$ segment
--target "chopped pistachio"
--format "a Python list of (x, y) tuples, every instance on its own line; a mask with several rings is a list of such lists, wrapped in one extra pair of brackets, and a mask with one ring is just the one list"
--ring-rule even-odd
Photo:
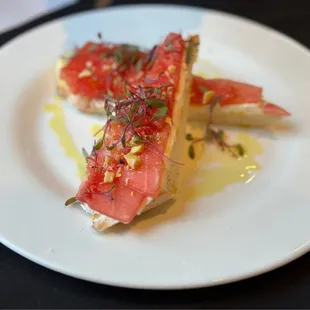
[(168, 72), (170, 73), (174, 73), (176, 69), (177, 68), (173, 65), (170, 65), (168, 68)]
[(104, 182), (102, 183), (112, 183), (114, 181), (115, 175), (114, 173), (110, 171), (106, 171), (105, 174), (104, 178)]
[(99, 219), (100, 217), (101, 216), (97, 213), (94, 213), (92, 216), (92, 221), (95, 221)]
[(122, 176), (122, 169), (120, 166), (117, 171), (115, 176), (118, 178)]
[(171, 117), (167, 116), (169, 117), (166, 117), (166, 121), (165, 119), (166, 123), (168, 123), (170, 125), (172, 125), (172, 122)]
[(78, 78), (82, 78), (91, 76), (92, 74), (92, 73), (89, 69), (85, 69), (83, 70), (79, 73)]
[(91, 61), (87, 61), (86, 64), (86, 68), (90, 68), (89, 69), (93, 66), (93, 64)]
[(208, 104), (213, 97), (214, 96), (214, 92), (212, 91), (206, 91), (203, 96), (203, 104)]
[(106, 156), (105, 159), (104, 164), (105, 166), (109, 166), (112, 162), (112, 158), (110, 156)]
[(140, 156), (130, 153), (129, 153), (123, 157), (126, 159), (126, 160), (130, 168), (135, 169), (139, 167), (142, 163), (142, 161), (140, 157)]
[(133, 146), (131, 149), (130, 153), (135, 154), (139, 154), (143, 152), (144, 148), (144, 144), (140, 144), (140, 145)]

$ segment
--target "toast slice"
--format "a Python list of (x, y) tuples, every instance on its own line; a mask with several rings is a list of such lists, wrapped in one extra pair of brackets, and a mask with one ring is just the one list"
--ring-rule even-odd
[(212, 121), (214, 124), (233, 125), (248, 125), (258, 127), (263, 127), (279, 121), (284, 117), (290, 116), (290, 113), (279, 106), (267, 102), (263, 97), (263, 88), (246, 83), (225, 79), (205, 79), (197, 76), (193, 80), (189, 118), (190, 121), (206, 121), (209, 117), (210, 112), (209, 105), (215, 97), (221, 97), (218, 104), (214, 107), (212, 114)]

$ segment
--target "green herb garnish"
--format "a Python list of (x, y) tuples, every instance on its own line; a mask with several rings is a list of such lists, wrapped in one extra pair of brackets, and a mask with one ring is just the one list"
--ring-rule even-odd
[(114, 93), (109, 89), (107, 91), (108, 97), (109, 95), (112, 99), (114, 97)]
[(237, 144), (234, 146), (239, 156), (242, 157), (245, 155), (245, 151), (242, 145), (241, 144)]
[(194, 145), (192, 143), (189, 147), (188, 152), (189, 157), (192, 159), (196, 158), (195, 157)]
[(160, 108), (165, 106), (166, 105), (166, 101), (165, 100), (155, 99), (150, 99), (146, 100), (146, 103), (151, 107)]
[(195, 139), (193, 138), (192, 134), (188, 133), (187, 135), (186, 133), (186, 139), (187, 141), (191, 141)]
[(216, 130), (211, 128), (213, 111), (215, 107), (219, 102), (221, 98), (219, 95), (211, 100), (209, 108), (210, 110), (208, 122), (206, 128), (206, 132), (205, 136), (201, 138), (195, 139), (193, 137), (190, 133), (186, 135), (186, 140), (191, 141), (188, 150), (188, 154), (191, 159), (194, 159), (195, 155), (194, 148), (194, 144), (203, 141), (210, 142), (214, 141), (223, 151), (227, 150), (235, 157), (240, 157), (244, 156), (245, 152), (244, 148), (239, 144), (233, 145), (229, 145), (225, 140), (224, 130)]
[(85, 148), (82, 148), (82, 153), (87, 163), (89, 155)]
[(152, 118), (152, 120), (155, 120), (161, 118), (166, 117), (168, 109), (167, 107), (163, 107), (157, 110)]
[(73, 204), (78, 201), (76, 197), (72, 197), (68, 199), (67, 199), (65, 203), (65, 206), (69, 206), (69, 205)]
[(204, 93), (209, 91), (207, 88), (201, 85), (198, 85), (199, 90)]

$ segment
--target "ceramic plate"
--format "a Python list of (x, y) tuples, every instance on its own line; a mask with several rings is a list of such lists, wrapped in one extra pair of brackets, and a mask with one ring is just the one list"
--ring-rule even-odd
[[(178, 6), (143, 5), (112, 8), (84, 13), (51, 22), (24, 34), (11, 41), (0, 50), (1, 88), (0, 122), (1, 152), (1, 192), (0, 234), (2, 243), (18, 253), (37, 263), (59, 272), (82, 279), (112, 285), (139, 288), (166, 289), (211, 286), (247, 278), (270, 270), (292, 261), (310, 249), (310, 199), (307, 181), (310, 169), (310, 108), (309, 101), (310, 55), (307, 49), (291, 39), (268, 28), (238, 17), (218, 12)], [(64, 102), (54, 99), (55, 89), (54, 69), (57, 58), (67, 50), (88, 40), (96, 40), (99, 30), (106, 41), (127, 42), (147, 47), (160, 42), (169, 31), (180, 31), (184, 34), (199, 33), (201, 37), (199, 57), (194, 72), (212, 77), (226, 77), (262, 86), (266, 98), (290, 111), (293, 115), (289, 124), (263, 130), (237, 129), (228, 131), (237, 139), (241, 138), (249, 154), (247, 161), (241, 164), (210, 148), (195, 175), (188, 179), (186, 196), (171, 207), (164, 206), (146, 214), (127, 227), (121, 225), (107, 233), (98, 234), (91, 229), (89, 216), (77, 208), (64, 207), (64, 201), (75, 193), (80, 182), (79, 175), (83, 166), (81, 148), (93, 145), (92, 127), (104, 122), (103, 118), (80, 114)]]

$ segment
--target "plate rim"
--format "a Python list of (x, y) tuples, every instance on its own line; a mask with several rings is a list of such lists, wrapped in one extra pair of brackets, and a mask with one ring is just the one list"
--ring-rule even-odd
[[(191, 284), (172, 285), (168, 284), (155, 285), (141, 286), (135, 283), (119, 283), (116, 281), (97, 280), (92, 277), (78, 275), (66, 270), (66, 267), (57, 266), (57, 264), (49, 263), (47, 259), (43, 260), (27, 251), (24, 251), (21, 247), (17, 247), (6, 239), (0, 233), (1, 243), (11, 250), (29, 260), (37, 264), (54, 271), (75, 278), (84, 280), (95, 283), (129, 288), (142, 289), (169, 290), (188, 289), (216, 286), (236, 282), (257, 276), (279, 268), (286, 265), (304, 255), (310, 251), (310, 242), (306, 243), (300, 250), (279, 259), (273, 263), (260, 268), (256, 268), (251, 272), (241, 273), (238, 275), (225, 278), (215, 282), (200, 282), (195, 285)], [(308, 56), (310, 62), (310, 49), (295, 39), (271, 27), (245, 17), (223, 11), (187, 5), (167, 4), (129, 4), (125, 5), (112, 6), (105, 8), (88, 10), (63, 16), (41, 24), (21, 33), (1, 46), (0, 51), (0, 56), (5, 49), (15, 44), (15, 42), (32, 33), (53, 25), (74, 18), (85, 15), (101, 14), (107, 11), (107, 15), (111, 11), (116, 11), (128, 8), (133, 9), (150, 8), (181, 8), (188, 11), (204, 12), (245, 22), (270, 33), (274, 35), (279, 39), (283, 40), (288, 44), (302, 52)]]
[(68, 14), (42, 23), (27, 30), (22, 32), (6, 42), (0, 47), (0, 58), (2, 50), (6, 48), (17, 40), (24, 36), (28, 35), (40, 29), (59, 22), (80, 16), (104, 13), (106, 11), (116, 11), (121, 9), (132, 8), (138, 9), (141, 8), (158, 8), (162, 7), (171, 8), (182, 8), (186, 10), (201, 12), (208, 12), (212, 14), (230, 18), (237, 19), (250, 24), (255, 27), (262, 28), (275, 35), (280, 37), (285, 40), (289, 43), (294, 45), (310, 55), (310, 47), (307, 47), (306, 45), (290, 36), (272, 27), (244, 16), (220, 10), (205, 8), (199, 6), (195, 6), (179, 4), (169, 4), (165, 3), (159, 4), (153, 4), (149, 3), (145, 4), (135, 4), (123, 4), (114, 6), (110, 6), (102, 8), (95, 8), (84, 11), (73, 13)]

